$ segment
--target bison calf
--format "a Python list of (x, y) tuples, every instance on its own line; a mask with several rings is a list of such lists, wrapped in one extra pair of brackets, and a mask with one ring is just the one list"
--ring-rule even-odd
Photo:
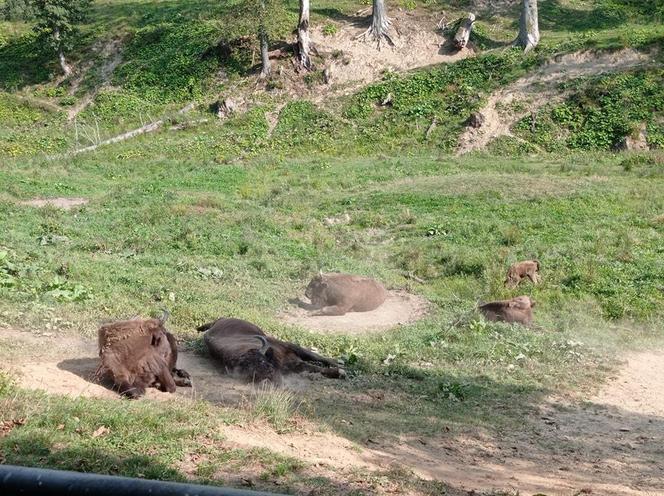
[(517, 323), (528, 326), (532, 323), (533, 316), (532, 309), (536, 303), (527, 296), (519, 296), (508, 300), (490, 302), (479, 306), (479, 310), (483, 314), (485, 318), (491, 321), (503, 321), (509, 323)]
[(340, 378), (346, 375), (336, 362), (292, 343), (279, 340), (266, 334), (260, 327), (244, 320), (228, 318), (221, 318), (216, 321), (199, 327), (198, 332), (205, 332), (204, 341), (211, 355), (220, 361), (229, 373), (236, 373), (251, 381), (259, 382), (265, 380), (277, 383), (281, 382), (281, 373), (316, 372), (330, 378)]
[(176, 368), (177, 358), (177, 348), (174, 336), (166, 330), (164, 325), (167, 317), (166, 312), (161, 319), (137, 319), (115, 322), (103, 325), (98, 331), (99, 353), (101, 360), (97, 375), (108, 375), (122, 395), (132, 398), (137, 398), (143, 395), (147, 387), (155, 387), (164, 392), (175, 392), (176, 386), (191, 387), (191, 378), (187, 372)]
[(514, 263), (508, 270), (505, 282), (505, 286), (512, 289), (517, 287), (524, 278), (528, 278), (533, 284), (538, 284), (540, 280), (539, 274), (540, 264), (538, 260), (528, 260), (525, 261)]
[(374, 310), (384, 302), (387, 296), (387, 292), (381, 284), (367, 277), (345, 274), (324, 274), (320, 273), (312, 279), (305, 291), (305, 295), (318, 310), (311, 315), (343, 315), (349, 312), (362, 312)]

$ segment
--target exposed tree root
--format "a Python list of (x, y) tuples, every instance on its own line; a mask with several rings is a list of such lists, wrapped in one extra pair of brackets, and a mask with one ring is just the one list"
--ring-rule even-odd
[(387, 32), (391, 24), (391, 20), (388, 18), (384, 18), (384, 20), (379, 24), (377, 26), (373, 23), (367, 30), (356, 37), (357, 40), (373, 42), (376, 42), (379, 51), (383, 42), (387, 42), (391, 46), (395, 46), (394, 42)]

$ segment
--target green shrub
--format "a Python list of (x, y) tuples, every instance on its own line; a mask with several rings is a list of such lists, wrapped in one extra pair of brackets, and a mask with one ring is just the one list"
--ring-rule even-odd
[(143, 98), (156, 102), (180, 102), (194, 99), (202, 94), (218, 66), (218, 59), (204, 56), (214, 40), (219, 37), (219, 30), (214, 24), (198, 21), (191, 21), (176, 24), (166, 23), (152, 25), (139, 29), (134, 35), (123, 52), (123, 57), (127, 62), (118, 69), (114, 76), (114, 82), (132, 90)]

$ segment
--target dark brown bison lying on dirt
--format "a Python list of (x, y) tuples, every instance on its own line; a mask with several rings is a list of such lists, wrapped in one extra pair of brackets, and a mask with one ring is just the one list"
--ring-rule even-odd
[(509, 288), (516, 288), (524, 278), (528, 278), (533, 284), (538, 284), (540, 280), (539, 274), (540, 264), (538, 260), (528, 260), (525, 261), (514, 263), (508, 270), (505, 282), (505, 286)]
[(480, 311), (489, 321), (503, 321), (509, 323), (518, 323), (524, 325), (530, 325), (533, 319), (532, 310), (536, 303), (527, 296), (519, 296), (509, 300), (505, 300), (486, 303), (479, 306)]
[(155, 387), (164, 392), (175, 392), (176, 386), (191, 387), (191, 378), (187, 372), (176, 368), (177, 356), (177, 348), (174, 336), (166, 330), (164, 325), (168, 314), (159, 319), (135, 319), (115, 322), (103, 325), (98, 331), (99, 354), (101, 358), (101, 363), (97, 372), (98, 377), (105, 376), (109, 377), (122, 395), (132, 398), (137, 398), (143, 395), (147, 387)]
[(376, 309), (384, 302), (387, 296), (387, 292), (381, 284), (368, 277), (337, 273), (324, 274), (320, 273), (312, 279), (305, 291), (305, 295), (316, 309), (311, 315), (343, 315), (349, 312), (364, 312)]
[(205, 332), (204, 341), (211, 355), (220, 361), (229, 373), (236, 373), (252, 381), (259, 382), (265, 380), (280, 383), (282, 373), (316, 372), (330, 378), (342, 378), (346, 374), (335, 361), (317, 354), (292, 343), (279, 340), (266, 334), (261, 328), (244, 320), (228, 318), (221, 318), (216, 321), (199, 327), (198, 332)]

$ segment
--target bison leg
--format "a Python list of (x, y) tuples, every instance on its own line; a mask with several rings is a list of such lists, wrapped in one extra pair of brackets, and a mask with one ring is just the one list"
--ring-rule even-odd
[(192, 382), (190, 374), (184, 370), (175, 368), (172, 371), (172, 376), (174, 380), (176, 386), (181, 387), (192, 387)]
[(146, 390), (144, 386), (138, 383), (132, 384), (128, 382), (121, 382), (119, 385), (119, 393), (124, 396), (130, 399), (137, 399), (144, 395)]
[(163, 392), (174, 393), (176, 390), (176, 384), (170, 370), (164, 366), (157, 376), (157, 380), (159, 383), (159, 390)]
[(337, 363), (336, 361), (320, 355), (310, 350), (301, 347), (295, 344), (287, 342), (282, 342), (283, 345), (288, 347), (291, 350), (301, 359), (308, 362), (315, 362), (323, 364), (332, 367), (336, 367)]
[(317, 311), (311, 313), (312, 316), (339, 316), (344, 315), (348, 312), (349, 308), (345, 306), (337, 305), (332, 306), (327, 306)]
[(306, 372), (319, 373), (326, 377), (331, 378), (338, 378), (345, 377), (345, 371), (336, 367), (324, 367), (303, 361), (298, 361), (289, 366), (289, 371), (297, 373)]

